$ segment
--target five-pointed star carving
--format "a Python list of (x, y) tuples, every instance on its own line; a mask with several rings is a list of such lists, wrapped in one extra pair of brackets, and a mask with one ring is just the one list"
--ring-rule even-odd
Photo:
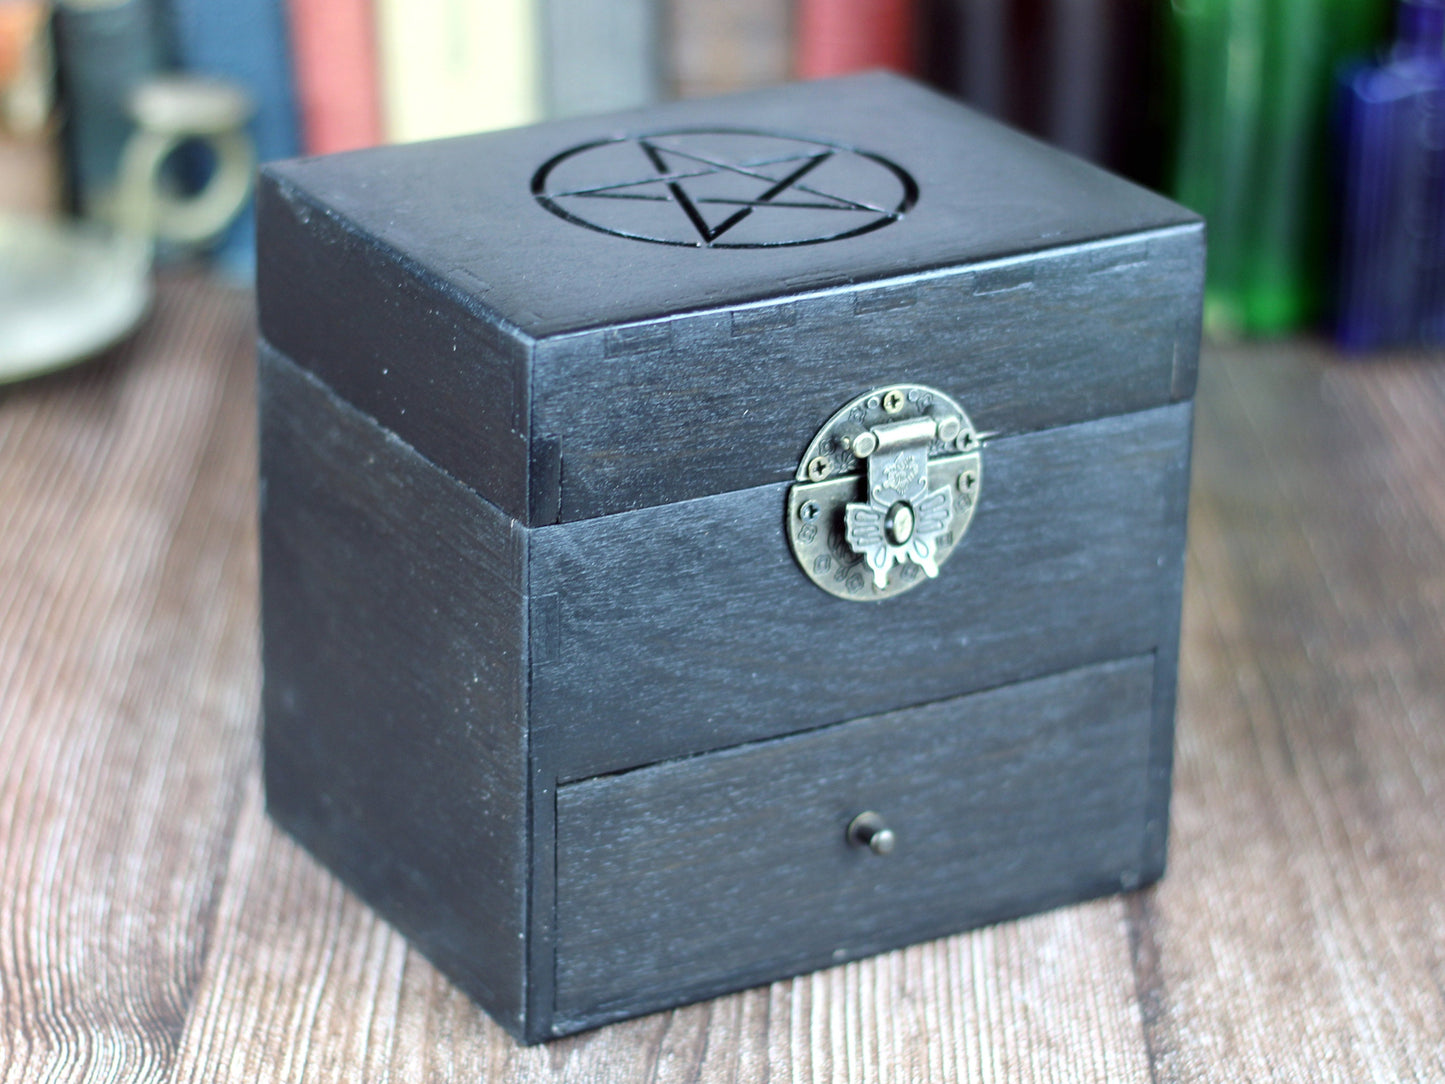
[[(634, 179), (552, 193), (552, 198), (569, 197), (673, 203), (681, 210), (706, 246), (712, 244), (760, 208), (819, 210), (862, 213), (894, 220), (900, 216), (897, 211), (848, 198), (802, 183), (803, 179), (832, 157), (836, 151), (827, 148), (738, 162), (660, 144), (642, 136), (635, 141), (655, 172)], [(745, 198), (689, 193), (688, 182), (721, 174), (742, 178), (758, 191)], [(737, 208), (716, 224), (709, 223), (702, 209), (706, 204)], [(670, 167), (666, 159), (668, 155), (690, 164), (682, 168)], [(801, 194), (798, 198), (779, 198), (790, 192)]]

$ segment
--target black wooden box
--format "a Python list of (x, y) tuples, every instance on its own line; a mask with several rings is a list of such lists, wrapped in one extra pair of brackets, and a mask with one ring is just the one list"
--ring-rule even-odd
[(520, 1039), (534, 1041), (1157, 879), (1164, 866), (1192, 405), (1200, 319), (1203, 225), (1182, 209), (891, 75), (870, 75), (472, 137), (282, 163), (264, 170), (259, 199), (265, 783), (272, 815)]

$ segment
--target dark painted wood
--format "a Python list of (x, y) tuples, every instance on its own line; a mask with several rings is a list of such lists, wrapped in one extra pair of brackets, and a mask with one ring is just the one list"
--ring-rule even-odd
[[(529, 875), (528, 924), (525, 949), (527, 963), (526, 1010), (522, 1038), (529, 1043), (550, 1038), (555, 998), (555, 949), (556, 941), (555, 884), (557, 772), (556, 765), (557, 749), (539, 736), (529, 709), (537, 665), (555, 657), (560, 648), (560, 613), (557, 596), (538, 593), (531, 585), (531, 561), (527, 565), (527, 638), (529, 755), (528, 798), (529, 822)], [(530, 559), (530, 544), (535, 538), (535, 530), (528, 531)]]
[(603, 330), (539, 342), (533, 378), (534, 431), (561, 435), (560, 520), (569, 521), (791, 479), (812, 437), (840, 406), (869, 389), (896, 382), (926, 383), (957, 398), (979, 430), (1009, 436), (1154, 407), (1192, 397), (1196, 368), (1204, 237), (1196, 225), (1033, 255), (992, 267), (948, 269), (886, 287), (810, 294), (747, 309), (686, 314), (665, 322), (669, 335), (639, 340), (635, 351), (619, 351)]
[(573, 779), (946, 697), (1172, 643), (1182, 546), (1180, 497), (1185, 488), (1191, 403), (997, 441), (985, 450), (981, 502), (968, 534), (934, 582), (878, 605), (832, 598), (804, 576), (792, 557), (781, 527), (787, 484), (534, 530), (531, 545), (531, 590), (557, 599), (546, 648), (533, 644), (531, 711), (539, 739), (556, 750), (558, 772)]
[[(499, 318), (535, 339), (590, 328), (638, 323), (681, 312), (733, 306), (779, 293), (858, 285), (917, 270), (976, 262), (1200, 221), (1181, 206), (1047, 146), (902, 77), (878, 72), (483, 134), (288, 162), (272, 169), (390, 250), (405, 254), (484, 303)], [(531, 194), (533, 173), (559, 153), (599, 139), (692, 127), (745, 128), (825, 140), (883, 155), (913, 175), (920, 193), (900, 223), (840, 242), (760, 249), (707, 249), (636, 242), (576, 226), (543, 210)], [(636, 158), (641, 178), (654, 171), (639, 149)]]
[[(557, 1033), (823, 966), (960, 929), (1137, 884), (1146, 810), (1153, 659), (1141, 656), (799, 735), (565, 786), (558, 796)], [(846, 842), (846, 826), (863, 810), (878, 811), (896, 834), (896, 850), (883, 858)]]
[(1158, 584), (1158, 639), (1155, 649), (1152, 718), (1148, 772), (1148, 808), (1140, 867), (1145, 882), (1156, 880), (1165, 873), (1172, 787), (1176, 709), (1191, 469), (1194, 405), (1191, 401), (1184, 440), (1175, 447), (1163, 481), (1166, 534)]
[[(1153, 879), (1162, 870), (1168, 811), (1184, 515), (1203, 270), (1203, 226), (1194, 215), (891, 75), (870, 75), (472, 137), (269, 165), (259, 187), (266, 777), (269, 806), (279, 820), (525, 1042), (949, 929)], [(698, 779), (759, 758), (735, 794), (761, 793), (774, 814), (833, 779), (891, 781), (884, 796), (984, 816), (968, 837), (982, 867), (944, 850), (913, 870), (901, 912), (844, 890), (820, 912), (871, 901), (836, 944), (824, 923), (779, 955), (807, 913), (776, 897), (767, 865), (743, 871), (733, 850), (689, 880), (779, 904), (735, 945), (729, 918), (684, 951), (674, 918), (617, 902), (684, 868), (614, 852), (608, 823), (577, 814), (664, 805), (726, 819), (705, 790), (645, 791), (646, 780)], [(916, 181), (918, 199), (882, 228), (828, 243), (745, 249), (652, 244), (566, 222), (533, 197), (534, 171), (568, 147), (651, 130), (744, 128), (833, 141), (814, 165), (910, 185), (847, 147), (883, 154)], [(880, 605), (853, 605), (818, 590), (794, 564), (782, 522), (787, 489), (805, 445), (839, 406), (870, 387), (907, 380), (955, 395), (989, 437), (978, 516), (937, 582)], [(632, 971), (615, 953), (652, 923), (661, 957)], [(760, 237), (787, 231), (755, 192), (743, 199)], [(950, 749), (968, 788), (925, 759), (930, 733)], [(643, 217), (675, 205), (633, 191), (608, 206)], [(974, 714), (989, 766), (949, 744)], [(1033, 831), (1036, 862), (1015, 853), (1012, 829)], [(797, 201), (794, 208), (834, 223), (844, 208)], [(937, 850), (947, 835), (937, 823), (920, 837)], [(999, 722), (1017, 703), (1030, 715), (1010, 728)]]
[(0, 394), (0, 568), (5, 568), (0, 617), (1, 976), (5, 1081), (32, 1084), (91, 1075), (121, 1080), (485, 1081), (489, 1084), (757, 1084), (855, 1080), (945, 1082), (1006, 1077), (1017, 1084), (1288, 1080), (1440, 1080), (1445, 1033), (1438, 982), (1445, 969), (1439, 873), (1445, 869), (1445, 728), (1445, 426), (1445, 352), (1348, 361), (1317, 340), (1236, 346), (1207, 355), (1200, 387), (1170, 872), (1158, 889), (908, 949), (578, 1037), (552, 1050), (519, 1047), (266, 818), (254, 800), (257, 708), (253, 324), (249, 295), (174, 268), (159, 274), (156, 309), (138, 334), (101, 361)]
[[(259, 199), (259, 316), (267, 340), (477, 492), (532, 526), (756, 486), (787, 477), (817, 426), (851, 396), (887, 380), (927, 381), (961, 396), (980, 426), (1011, 434), (1159, 405), (1191, 395), (1202, 275), (1202, 227), (1195, 215), (894, 75), (874, 74), (476, 136), (274, 164), (264, 170)], [(694, 126), (793, 132), (875, 152), (899, 164), (918, 181), (918, 202), (891, 226), (845, 240), (791, 247), (712, 249), (653, 244), (582, 228), (546, 211), (532, 195), (531, 176), (544, 162), (571, 147), (624, 133)]]
[[(544, 448), (528, 451), (528, 343), (497, 324), (483, 305), (433, 269), (387, 248), (267, 168), (262, 170), (257, 197), (258, 230), (257, 281), (259, 320), (263, 337), (350, 402), (512, 516), (526, 521), (533, 506), (545, 517), (556, 504), (554, 471), (547, 470)], [(529, 476), (536, 477), (539, 491), (529, 496)]]
[(264, 344), (260, 367), (264, 709), (264, 771), (269, 811), (280, 822), (508, 1028), (522, 1028), (525, 908), (528, 871), (522, 581), (526, 532)]

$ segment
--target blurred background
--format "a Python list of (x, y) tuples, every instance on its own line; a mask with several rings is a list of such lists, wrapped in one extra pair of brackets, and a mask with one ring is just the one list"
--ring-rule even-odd
[[(1025, 1079), (1030, 1080), (1445, 1080), (1445, 376), (1445, 0), (412, 0), (0, 0), (0, 1076), (32, 1082), (85, 1072), (121, 1080), (599, 1080), (608, 1069), (653, 1080)], [(878, 67), (895, 68), (1193, 207), (1209, 220), (1207, 323), (1212, 343), (1199, 369), (1169, 877), (1156, 889), (935, 943), (543, 1048), (520, 1050), (266, 818), (258, 770), (256, 347), (250, 183), (254, 161), (407, 141)]]
[[(1271, 336), (1322, 327), (1349, 350), (1439, 343), (1445, 332), (1445, 0), (742, 0), (0, 0), (0, 214), (124, 225), (125, 156), (139, 126), (170, 135), (141, 179), (174, 202), (203, 191), (229, 155), (216, 134), (241, 128), (260, 160), (430, 138), (884, 66), (914, 75), (1018, 127), (1176, 198), (1207, 217), (1210, 237), (1207, 327), (1214, 336)], [(205, 258), (244, 281), (254, 260), (249, 213), (237, 200), (233, 222), (154, 241), (156, 260)], [(161, 105), (137, 106), (139, 90), (176, 75), (211, 78), (243, 97), (199, 107), (183, 79)], [(131, 229), (159, 233), (154, 214), (131, 216)]]

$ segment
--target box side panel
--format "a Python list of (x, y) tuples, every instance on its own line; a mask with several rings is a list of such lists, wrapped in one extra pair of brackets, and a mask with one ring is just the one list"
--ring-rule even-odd
[(673, 319), (539, 342), (533, 395), (533, 439), (561, 452), (560, 520), (569, 521), (791, 479), (814, 433), (847, 401), (873, 388), (904, 382), (931, 385), (957, 398), (979, 430), (1010, 436), (1178, 402), (1193, 396), (1203, 266), (1203, 229), (1192, 225), (874, 285), (809, 294), (799, 285), (781, 282), (782, 299), (764, 305), (683, 315)]
[(484, 305), (465, 296), (432, 269), (423, 269), (325, 209), (275, 171), (262, 172), (258, 195), (258, 311), (263, 337), (298, 365), (316, 374), (345, 400), (403, 438), (432, 461), (513, 516), (526, 522), (529, 512), (528, 407), (527, 373), (530, 343), (496, 321)]
[(1185, 478), (1190, 403), (993, 441), (985, 450), (977, 514), (937, 579), (883, 602), (861, 603), (831, 596), (805, 577), (789, 549), (784, 523), (787, 483), (532, 531), (532, 591), (552, 597), (556, 623), (550, 650), (533, 661), (531, 713), (536, 727), (557, 750), (560, 777), (575, 779), (948, 697), (1107, 659), (1152, 652), (1177, 614), (1180, 495)]
[(1150, 883), (1164, 874), (1167, 850), (1175, 731), (1183, 589), (1185, 571), (1194, 403), (1190, 402), (1185, 439), (1178, 445), (1165, 477), (1166, 523), (1169, 529), (1163, 545), (1158, 608), (1159, 628), (1155, 659), (1149, 774), (1149, 805), (1140, 870), (1143, 884)]
[(278, 821), (507, 1027), (521, 1032), (527, 863), (523, 573), (526, 531), (263, 343), (260, 370), (264, 707), (264, 771), (269, 811)]
[[(954, 931), (1129, 887), (1138, 882), (1139, 840), (1144, 829), (1153, 661), (1145, 655), (794, 736), (563, 786), (558, 802), (558, 1031), (571, 1030), (824, 966)], [(863, 811), (876, 812), (894, 837), (886, 856), (849, 843), (849, 824)]]

